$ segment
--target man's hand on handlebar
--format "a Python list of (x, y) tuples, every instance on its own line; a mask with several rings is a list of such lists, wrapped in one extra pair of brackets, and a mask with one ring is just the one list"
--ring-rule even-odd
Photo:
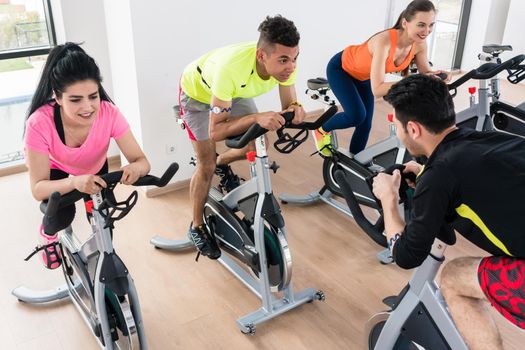
[(100, 192), (101, 188), (106, 188), (107, 186), (106, 182), (100, 177), (96, 175), (81, 175), (72, 177), (73, 187), (74, 185), (75, 189), (81, 192), (89, 194), (94, 194)]
[(382, 202), (387, 202), (395, 199), (395, 203), (399, 202), (399, 190), (401, 178), (400, 170), (396, 170), (390, 175), (382, 172), (375, 176), (373, 180), (373, 192), (376, 197)]
[(270, 131), (274, 131), (279, 129), (285, 124), (285, 120), (281, 114), (276, 112), (270, 112), (272, 111), (268, 112), (258, 113), (256, 117), (256, 121), (261, 127)]
[(430, 71), (425, 74), (429, 75), (433, 75), (441, 79), (445, 82), (447, 83), (450, 82), (452, 77), (451, 72), (446, 71), (442, 70), (433, 70), (435, 71)]
[(296, 124), (294, 125), (300, 124), (303, 122), (306, 116), (306, 112), (302, 106), (295, 105), (291, 105), (285, 110), (281, 112), (281, 114), (287, 112), (292, 112), (294, 113), (294, 117), (292, 121), (292, 124)]
[[(416, 175), (416, 176), (420, 173), (422, 169), (422, 165), (414, 161), (410, 161), (404, 164), (405, 167), (403, 171), (404, 174), (412, 173)], [(409, 180), (409, 179), (405, 179), (410, 187), (415, 188), (415, 183)]]

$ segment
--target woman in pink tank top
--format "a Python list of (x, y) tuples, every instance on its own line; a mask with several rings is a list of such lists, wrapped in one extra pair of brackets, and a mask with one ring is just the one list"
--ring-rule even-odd
[[(75, 189), (86, 194), (85, 201), (90, 201), (89, 195), (98, 192), (107, 185), (99, 175), (107, 172), (107, 152), (111, 138), (115, 139), (117, 144), (129, 163), (120, 170), (124, 171), (120, 182), (130, 185), (150, 171), (150, 165), (134, 137), (124, 117), (113, 103), (102, 86), (100, 71), (94, 60), (79, 45), (72, 43), (67, 43), (51, 49), (29, 109), (24, 138), (26, 162), (28, 167), (31, 189), (34, 198), (39, 201), (46, 200), (55, 191), (65, 194)], [(75, 204), (60, 209), (52, 222), (44, 222), (40, 228), (39, 245), (42, 249), (41, 256), (46, 267), (52, 269), (59, 267), (61, 263), (60, 253), (52, 244), (57, 241), (57, 232), (70, 225), (75, 215)]]
[(365, 148), (371, 128), (374, 108), (374, 99), (385, 95), (393, 83), (385, 82), (385, 73), (390, 72), (397, 72), (406, 70), (413, 58), (421, 74), (438, 74), (443, 73), (447, 74), (446, 81), (450, 80), (450, 73), (442, 71), (432, 71), (428, 61), (426, 38), (431, 34), (434, 25), (436, 12), (433, 3), (427, 0), (413, 0), (400, 15), (395, 25), (391, 28), (374, 35), (364, 43), (360, 45), (349, 46), (334, 56), (327, 65), (327, 78), (331, 88), (342, 107), (343, 111), (335, 115), (319, 129), (313, 132), (317, 148), (323, 156), (332, 156), (331, 135), (332, 130), (356, 127), (350, 145), (350, 153), (357, 154)]

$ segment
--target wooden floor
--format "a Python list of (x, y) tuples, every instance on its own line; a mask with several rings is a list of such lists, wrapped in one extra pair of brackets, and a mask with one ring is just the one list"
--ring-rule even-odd
[[(190, 219), (188, 191), (182, 190), (154, 198), (140, 196), (138, 204), (130, 215), (116, 224), (114, 245), (134, 277), (139, 293), (150, 349), (364, 349), (364, 326), (368, 318), (386, 307), (380, 302), (383, 297), (398, 293), (412, 274), (395, 266), (381, 266), (374, 257), (380, 248), (364, 235), (352, 220), (330, 207), (320, 204), (307, 207), (283, 206), (293, 258), (293, 281), (296, 289), (311, 287), (324, 290), (327, 301), (308, 304), (257, 327), (256, 336), (248, 336), (240, 333), (235, 322), (237, 318), (257, 309), (260, 304), (256, 297), (218, 263), (202, 258), (196, 263), (194, 253), (176, 254), (154, 249), (148, 242), (156, 233), (172, 238), (184, 238)], [(68, 301), (44, 306), (34, 306), (18, 302), (9, 292), (20, 284), (43, 290), (61, 284), (61, 272), (45, 270), (37, 258), (25, 263), (23, 259), (34, 247), (41, 215), (30, 193), (27, 173), (0, 177), (0, 210), (3, 226), (4, 251), (0, 259), (0, 349), (95, 349), (96, 342), (74, 307)], [(316, 190), (322, 185), (321, 158), (308, 156), (314, 149), (310, 140), (291, 155), (283, 155), (271, 150), (270, 155), (281, 167), (273, 177), (274, 193), (301, 194)], [(494, 312), (498, 324), (504, 336), (506, 349), (523, 349), (525, 334)], [(384, 102), (377, 102), (372, 141), (383, 137), (387, 132), (385, 117), (389, 109)], [(460, 238), (459, 243), (447, 251), (448, 259), (464, 255), (479, 255), (481, 251)], [(525, 87), (513, 87), (507, 91), (515, 102), (525, 100)], [(82, 215), (78, 215), (76, 225), (84, 235), (89, 229)], [(233, 167), (246, 177), (246, 164), (241, 162)], [(131, 189), (119, 185), (118, 197), (123, 198)], [(348, 140), (351, 131), (342, 132), (339, 140)], [(466, 103), (462, 100), (457, 109)]]

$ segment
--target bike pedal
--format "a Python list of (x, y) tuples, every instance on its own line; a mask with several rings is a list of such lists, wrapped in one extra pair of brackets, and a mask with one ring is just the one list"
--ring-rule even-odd
[(382, 300), (384, 304), (392, 308), (394, 307), (397, 301), (398, 296), (388, 296)]

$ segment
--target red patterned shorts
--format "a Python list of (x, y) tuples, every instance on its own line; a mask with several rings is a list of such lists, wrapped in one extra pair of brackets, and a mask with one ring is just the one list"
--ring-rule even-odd
[(507, 319), (520, 328), (525, 329), (525, 259), (520, 258), (502, 257), (491, 256), (482, 259), (478, 268), (478, 279), (481, 287), (484, 293), (495, 309)]

